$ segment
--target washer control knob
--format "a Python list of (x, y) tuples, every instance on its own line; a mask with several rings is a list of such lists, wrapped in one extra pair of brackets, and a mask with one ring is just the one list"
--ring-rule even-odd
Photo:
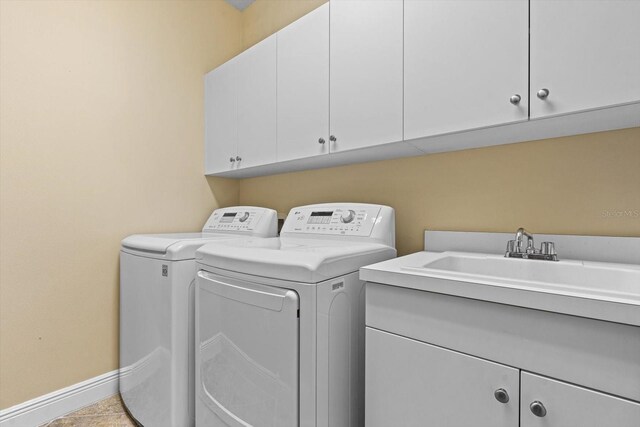
[(355, 211), (351, 210), (346, 210), (348, 211), (343, 212), (341, 216), (341, 222), (344, 223), (348, 223), (352, 222), (355, 218)]
[(248, 219), (250, 215), (249, 212), (243, 212), (240, 217), (239, 220), (240, 222), (244, 222)]

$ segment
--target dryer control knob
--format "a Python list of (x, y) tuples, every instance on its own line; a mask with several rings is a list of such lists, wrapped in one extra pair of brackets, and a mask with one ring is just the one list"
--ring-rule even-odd
[(355, 217), (355, 211), (351, 210), (346, 210), (341, 216), (341, 222), (345, 223), (349, 223), (353, 221)]
[(243, 212), (239, 219), (240, 222), (245, 222), (249, 217), (250, 216), (249, 212)]

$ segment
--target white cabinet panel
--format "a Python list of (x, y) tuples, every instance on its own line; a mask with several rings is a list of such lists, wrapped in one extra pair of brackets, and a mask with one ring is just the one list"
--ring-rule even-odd
[[(519, 370), (367, 327), (366, 332), (366, 378), (365, 407), (367, 427), (421, 426), (456, 427), (462, 426), (487, 427), (513, 427), (518, 425), (519, 412)], [(506, 403), (499, 402), (493, 394), (499, 389), (505, 390), (509, 398)]]
[[(528, 0), (453, 1), (449, 0), (428, 1), (418, 0), (406, 0), (404, 8), (404, 78), (404, 136), (406, 140), (528, 119)], [(515, 106), (510, 101), (511, 96), (519, 96), (520, 100)]]
[[(618, 427), (637, 427), (640, 423), (640, 404), (569, 384), (528, 373), (522, 371), (521, 380), (522, 397), (521, 402), (521, 427), (566, 427), (570, 426), (593, 427), (613, 426)], [(535, 415), (534, 410), (540, 411), (541, 406), (546, 413), (539, 412)], [(534, 401), (537, 407), (532, 410), (531, 405)]]
[[(329, 119), (329, 4), (327, 3), (277, 33), (277, 161), (284, 161), (328, 153)], [(320, 143), (321, 138), (325, 143)]]
[(330, 128), (337, 141), (330, 141), (330, 152), (341, 151), (402, 140), (403, 54), (403, 0), (331, 0), (330, 6)]
[(237, 85), (236, 60), (231, 60), (205, 75), (204, 83), (205, 87), (205, 173), (210, 174), (233, 170), (236, 163), (229, 160), (237, 155)]
[(236, 57), (237, 63), (238, 129), (238, 155), (241, 159), (236, 162), (238, 168), (262, 165), (275, 162), (276, 158), (276, 37), (274, 34)]
[[(531, 0), (531, 117), (533, 118), (636, 101), (640, 101), (640, 1), (634, 0), (583, 1), (579, 0)], [(537, 91), (547, 89), (550, 95), (544, 100), (537, 98)]]

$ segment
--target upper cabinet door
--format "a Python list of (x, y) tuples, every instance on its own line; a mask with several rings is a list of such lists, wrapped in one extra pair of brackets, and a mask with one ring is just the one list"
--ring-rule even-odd
[(329, 4), (327, 3), (286, 27), (277, 33), (277, 161), (284, 161), (328, 153), (329, 119)]
[(640, 1), (630, 0), (587, 1), (575, 0), (531, 0), (531, 117), (535, 118), (624, 103), (640, 101)]
[(236, 163), (238, 168), (262, 165), (275, 162), (276, 158), (276, 35), (272, 35), (236, 57), (237, 61), (238, 127), (238, 159)]
[(403, 140), (402, 130), (403, 64), (403, 0), (331, 0), (330, 5), (330, 123), (331, 134), (330, 151), (335, 152)]
[(404, 136), (406, 140), (422, 137), (524, 120), (528, 119), (528, 0), (453, 1), (449, 0), (406, 0), (404, 8), (404, 78)]
[(228, 171), (234, 169), (237, 146), (237, 98), (236, 89), (237, 85), (236, 62), (235, 58), (206, 74), (204, 79), (205, 89), (205, 173), (210, 174)]

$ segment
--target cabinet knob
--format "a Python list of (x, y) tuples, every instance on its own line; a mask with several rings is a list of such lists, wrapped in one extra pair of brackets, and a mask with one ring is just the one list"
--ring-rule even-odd
[(545, 88), (541, 89), (537, 92), (537, 97), (542, 100), (545, 100), (549, 95), (549, 90)]
[(501, 403), (505, 403), (509, 402), (509, 396), (506, 390), (502, 388), (498, 388), (494, 393), (494, 397), (497, 398), (495, 399)]
[(228, 160), (232, 163), (236, 162), (235, 161), (235, 158), (232, 157)]
[(331, 135), (329, 139), (332, 142), (336, 142), (337, 140), (337, 138), (333, 135)]
[(239, 156), (236, 156), (235, 160), (239, 162), (243, 159)]
[(530, 409), (533, 414), (538, 417), (544, 417), (547, 413), (546, 409), (543, 404), (539, 401), (535, 401), (530, 404)]
[(514, 105), (518, 105), (519, 104), (521, 100), (521, 96), (517, 94), (515, 94), (510, 97), (510, 103)]
[(326, 142), (324, 138), (319, 138), (318, 143), (321, 144), (325, 144), (325, 142)]

